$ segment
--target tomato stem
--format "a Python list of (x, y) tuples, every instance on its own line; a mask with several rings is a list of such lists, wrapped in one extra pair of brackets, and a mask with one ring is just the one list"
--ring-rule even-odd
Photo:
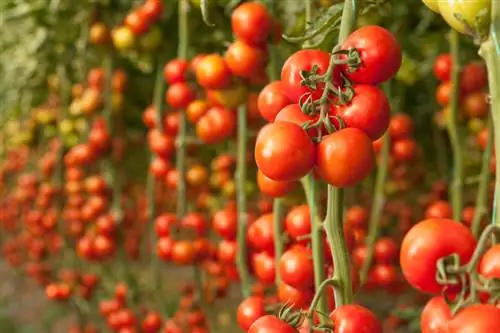
[(490, 164), (492, 156), (493, 146), (493, 124), (491, 114), (489, 114), (487, 126), (488, 130), (487, 146), (483, 153), (482, 160), (482, 166), (479, 181), (477, 192), (475, 211), (471, 226), (471, 230), (476, 238), (478, 237), (482, 220), (488, 212), (488, 207), (489, 185), (491, 177)]
[(451, 143), (453, 155), (453, 175), (449, 190), (451, 195), (453, 212), (453, 219), (459, 222), (461, 214), (463, 202), (462, 194), (464, 174), (463, 165), (462, 141), (458, 131), (459, 104), (460, 86), (460, 48), (459, 33), (453, 29), (451, 29), (449, 38), (450, 42), (450, 50), (452, 59), (451, 78), (451, 83), (452, 89), (450, 99), (450, 108), (447, 117), (447, 129)]
[(281, 280), (279, 269), (279, 261), (283, 253), (284, 246), (282, 225), (282, 221), (284, 210), (283, 203), (283, 199), (279, 198), (275, 198), (273, 202), (273, 216), (274, 238), (275, 260), (275, 272), (276, 270), (275, 283), (277, 287), (279, 287)]
[(236, 171), (237, 193), (238, 219), (237, 244), (238, 244), (237, 262), (237, 266), (241, 281), (241, 288), (242, 294), (246, 299), (250, 294), (250, 281), (247, 263), (247, 256), (246, 235), (248, 219), (246, 189), (246, 176), (247, 172), (246, 168), (247, 160), (247, 110), (246, 105), (241, 105), (238, 109), (238, 126), (237, 149), (237, 167)]
[[(373, 259), (374, 249), (375, 243), (377, 239), (380, 219), (385, 201), (385, 189), (388, 173), (388, 168), (391, 142), (389, 133), (386, 133), (383, 138), (378, 169), (375, 181), (374, 195), (371, 210), (366, 241), (367, 253), (366, 258), (360, 270), (360, 284), (363, 285), (367, 279), (369, 270), (371, 267)], [(391, 81), (386, 86), (386, 94), (390, 102), (392, 99)]]

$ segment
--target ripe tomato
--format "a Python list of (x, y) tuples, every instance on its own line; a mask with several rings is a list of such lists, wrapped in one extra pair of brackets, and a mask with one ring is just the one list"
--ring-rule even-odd
[(237, 230), (237, 210), (230, 208), (226, 208), (215, 213), (213, 217), (212, 224), (213, 229), (222, 237), (230, 240), (235, 239)]
[(250, 78), (257, 72), (261, 72), (267, 62), (267, 53), (265, 49), (258, 47), (253, 47), (241, 41), (235, 40), (228, 48), (225, 54), (225, 60), (233, 75), (245, 78)]
[(316, 172), (328, 183), (337, 187), (348, 187), (354, 185), (368, 176), (375, 166), (375, 157), (371, 139), (362, 131), (355, 128), (346, 128), (323, 137), (322, 141), (318, 144), (317, 151)]
[(281, 81), (273, 81), (264, 87), (259, 94), (258, 99), (258, 107), (259, 111), (263, 118), (269, 122), (273, 122), (277, 114), (286, 106), (293, 102), (285, 95), (284, 86)]
[(396, 269), (394, 265), (388, 264), (376, 264), (370, 271), (368, 280), (373, 284), (386, 290), (392, 287), (396, 283), (398, 278), (398, 274)]
[(400, 68), (402, 60), (402, 56), (400, 47), (396, 39), (391, 32), (384, 28), (373, 25), (365, 26), (353, 32), (346, 40), (341, 47), (345, 50), (355, 48), (359, 51), (361, 60), (361, 66), (353, 72), (345, 71), (346, 76), (354, 83), (375, 85), (388, 80), (394, 76)]
[(451, 55), (448, 53), (446, 54), (442, 54), (437, 57), (434, 63), (433, 70), (435, 76), (438, 80), (443, 81), (449, 81), (450, 79), (452, 64), (452, 59)]
[(154, 223), (155, 231), (158, 237), (160, 237), (169, 236), (171, 227), (175, 225), (176, 221), (176, 217), (174, 214), (170, 214), (164, 213), (166, 214), (159, 215), (154, 221)]
[(160, 329), (162, 325), (162, 318), (160, 314), (155, 312), (148, 312), (142, 322), (141, 326), (144, 333), (154, 333), (159, 332)]
[(142, 5), (141, 10), (143, 14), (149, 22), (153, 22), (158, 20), (161, 17), (164, 7), (162, 0), (146, 0), (146, 2)]
[(276, 181), (264, 175), (259, 169), (257, 172), (257, 184), (261, 192), (266, 195), (270, 197), (275, 198), (282, 197), (291, 192), (295, 188), (296, 182), (288, 182)]
[(495, 245), (489, 249), (484, 254), (479, 264), (478, 269), (478, 273), (482, 276), (489, 279), (493, 278), (500, 279), (500, 245)]
[(231, 25), (234, 35), (239, 39), (250, 45), (256, 46), (265, 44), (270, 34), (273, 27), (273, 21), (271, 16), (263, 4), (256, 2), (246, 2), (237, 7), (232, 13), (231, 18)]
[(299, 241), (296, 239), (303, 236), (309, 235), (311, 231), (311, 221), (310, 210), (308, 205), (301, 205), (295, 207), (290, 210), (285, 219), (285, 230), (292, 240), (297, 242), (306, 244), (309, 241), (306, 239)]
[(172, 260), (175, 264), (180, 265), (187, 265), (192, 263), (195, 255), (195, 251), (193, 246), (191, 242), (184, 240), (180, 240), (175, 242), (172, 246), (171, 253)]
[(436, 296), (429, 300), (422, 311), (420, 319), (422, 333), (444, 333), (448, 332), (447, 328), (449, 323), (452, 318), (452, 314), (450, 309), (443, 296)]
[(382, 333), (382, 325), (376, 316), (368, 309), (362, 306), (354, 304), (340, 306), (329, 315), (334, 324), (334, 329), (333, 333)]
[[(306, 86), (302, 85), (302, 75), (303, 71), (311, 72), (312, 68), (316, 65), (317, 69), (317, 75), (325, 74), (329, 65), (330, 54), (320, 50), (309, 50), (305, 49), (297, 52), (290, 56), (283, 65), (281, 75), (281, 80), (283, 87), (285, 93), (292, 102), (298, 103), (302, 96), (306, 94), (310, 95), (314, 99), (320, 98), (324, 89), (324, 83), (318, 83), (316, 89), (313, 89)], [(337, 87), (340, 83), (340, 67), (336, 66), (333, 81)]]
[(195, 98), (195, 92), (192, 87), (188, 84), (183, 82), (178, 82), (170, 85), (166, 92), (166, 101), (172, 108), (177, 109), (183, 109), (187, 107)]
[(368, 221), (369, 216), (368, 212), (366, 208), (362, 206), (352, 206), (346, 211), (345, 218), (345, 223), (348, 225), (353, 228), (364, 228), (366, 225)]
[(482, 38), (487, 34), (491, 19), (491, 0), (448, 0), (446, 1), (439, 1), (439, 11), (444, 20), (454, 29), (463, 34), (469, 34), (477, 31)]
[(141, 35), (145, 33), (149, 28), (149, 23), (143, 12), (140, 10), (135, 10), (131, 12), (125, 17), (125, 18), (124, 22), (125, 26), (129, 28), (135, 35)]
[(210, 107), (209, 103), (207, 101), (201, 100), (194, 100), (187, 106), (186, 111), (187, 118), (194, 124), (196, 124), (201, 117), (206, 114), (206, 113)]
[(298, 289), (281, 282), (278, 286), (278, 299), (280, 303), (285, 304), (290, 304), (295, 309), (303, 309), (308, 307), (314, 295), (312, 290), (306, 289)]
[(397, 259), (398, 255), (398, 248), (394, 240), (388, 237), (383, 237), (378, 240), (375, 244), (374, 249), (374, 257), (376, 262), (381, 263), (392, 263)]
[(295, 333), (298, 331), (294, 327), (273, 315), (265, 315), (256, 320), (250, 327), (246, 333)]
[(149, 132), (147, 137), (149, 146), (152, 152), (161, 157), (166, 159), (169, 158), (175, 149), (175, 141), (173, 137), (166, 135), (155, 129), (154, 129)]
[[(291, 104), (284, 107), (275, 117), (274, 122), (287, 122), (296, 124), (300, 126), (305, 125), (303, 124), (314, 122), (315, 118), (307, 115), (302, 112), (300, 108), (299, 104)], [(318, 136), (318, 132), (317, 128), (312, 128), (307, 131), (310, 136), (313, 137)]]
[(462, 224), (453, 220), (447, 219), (427, 219), (413, 226), (405, 236), (402, 243), (400, 254), (400, 261), (403, 274), (409, 283), (415, 288), (423, 292), (438, 293), (442, 291), (443, 287), (436, 281), (437, 261), (441, 258), (448, 256), (454, 253), (458, 254), (461, 263), (467, 263), (470, 259), (475, 249), (476, 244), (476, 240), (469, 229)]
[(248, 96), (248, 92), (246, 86), (241, 84), (234, 84), (229, 87), (224, 89), (214, 90), (207, 90), (206, 95), (207, 99), (215, 106), (222, 106), (228, 108), (235, 108), (240, 105), (244, 103)]
[(252, 296), (245, 299), (241, 302), (237, 310), (237, 320), (240, 327), (245, 331), (249, 330), (250, 326), (257, 320), (262, 317), (266, 314), (265, 307), (264, 299), (261, 297)]
[(199, 138), (206, 143), (216, 143), (228, 138), (232, 135), (236, 127), (236, 118), (233, 110), (221, 107), (213, 107), (208, 110), (204, 116), (202, 116), (196, 125), (196, 133)]
[(109, 41), (110, 37), (110, 33), (108, 27), (102, 22), (96, 22), (92, 24), (92, 25), (89, 32), (89, 43), (93, 44), (98, 45), (106, 44)]
[(461, 73), (460, 82), (461, 86), (461, 90), (466, 94), (474, 92), (479, 91), (485, 88), (487, 83), (487, 73), (486, 68), (483, 63), (472, 62), (465, 65)]
[(479, 305), (472, 305), (462, 310), (449, 322), (448, 331), (450, 333), (489, 332), (500, 332), (500, 309), (493, 305), (487, 304), (481, 304)]
[(247, 231), (247, 238), (250, 246), (254, 249), (260, 251), (264, 251), (270, 253), (274, 253), (274, 228), (273, 213), (260, 216), (257, 220), (250, 225)]
[(237, 250), (237, 245), (236, 241), (230, 240), (223, 240), (219, 242), (217, 249), (217, 258), (221, 263), (228, 264), (234, 264), (236, 260)]
[(223, 57), (217, 54), (210, 54), (212, 55), (207, 55), (197, 61), (195, 71), (196, 79), (201, 86), (207, 89), (222, 89), (227, 87), (231, 82), (231, 72), (226, 62)]
[(172, 84), (181, 82), (185, 82), (187, 73), (189, 68), (189, 62), (184, 59), (177, 58), (170, 61), (165, 65), (163, 74), (166, 82), (171, 85)]
[(281, 122), (266, 125), (260, 131), (257, 137), (255, 148), (255, 159), (257, 165), (264, 175), (274, 180), (281, 181), (295, 181), (306, 175), (314, 167), (315, 153), (315, 148), (313, 142), (305, 131), (299, 126), (293, 123)]
[(342, 118), (347, 127), (357, 128), (363, 131), (373, 140), (380, 138), (388, 128), (390, 119), (390, 105), (388, 100), (383, 91), (379, 87), (368, 85), (354, 85), (355, 94), (350, 103), (336, 107), (336, 114)]
[(443, 218), (448, 219), (452, 218), (452, 209), (450, 203), (441, 199), (430, 204), (427, 208), (425, 212), (425, 218), (429, 219), (432, 218)]
[(258, 281), (264, 284), (274, 284), (276, 276), (275, 259), (273, 255), (266, 252), (261, 252), (253, 255), (252, 258), (252, 266), (253, 272)]
[(392, 149), (391, 153), (395, 160), (399, 162), (409, 162), (413, 160), (416, 156), (418, 152), (418, 148), (416, 142), (410, 138), (402, 139), (395, 141), (392, 145)]
[(182, 227), (187, 228), (193, 230), (196, 234), (198, 236), (203, 236), (207, 233), (208, 229), (208, 223), (205, 218), (201, 213), (193, 212), (192, 212), (183, 217), (182, 221), (181, 219), (181, 223)]
[(312, 287), (314, 283), (314, 268), (311, 250), (301, 245), (295, 245), (284, 252), (279, 261), (279, 269), (283, 282), (295, 288), (299, 288), (303, 289)]
[(440, 84), (439, 85), (436, 90), (436, 99), (437, 103), (441, 106), (446, 106), (450, 103), (450, 99), (452, 87), (452, 85), (451, 81), (447, 81)]
[(411, 137), (413, 133), (413, 121), (407, 114), (401, 113), (397, 113), (392, 116), (389, 125), (389, 132), (391, 139), (396, 140)]
[(463, 109), (467, 117), (474, 118), (483, 118), (488, 115), (489, 107), (488, 100), (487, 102), (488, 97), (485, 92), (474, 92), (474, 93), (467, 94), (463, 100)]

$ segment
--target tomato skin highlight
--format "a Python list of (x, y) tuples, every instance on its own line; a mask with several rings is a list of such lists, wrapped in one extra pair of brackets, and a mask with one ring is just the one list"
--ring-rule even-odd
[(422, 311), (420, 319), (422, 333), (448, 333), (448, 323), (452, 318), (452, 314), (450, 309), (443, 296), (436, 296), (429, 300)]
[(354, 185), (369, 175), (375, 166), (375, 156), (371, 139), (361, 130), (354, 128), (346, 128), (325, 136), (318, 145), (317, 149), (316, 170), (321, 177), (329, 184), (338, 187), (348, 187)]
[(476, 240), (469, 229), (460, 223), (450, 219), (427, 219), (413, 226), (405, 236), (402, 243), (400, 254), (400, 263), (403, 274), (408, 282), (415, 288), (423, 292), (436, 294), (441, 292), (443, 288), (436, 280), (436, 264), (439, 259), (450, 255), (454, 253), (458, 254), (461, 263), (467, 263), (471, 258), (476, 246)]
[(344, 71), (345, 74), (353, 83), (377, 85), (388, 80), (394, 76), (400, 68), (402, 61), (402, 54), (399, 44), (392, 33), (386, 29), (375, 25), (369, 25), (358, 29), (351, 34), (342, 45), (342, 49), (346, 50), (348, 49), (355, 48), (359, 51), (362, 65), (353, 72)]
[(354, 85), (354, 96), (350, 103), (339, 106), (336, 110), (336, 114), (342, 118), (347, 127), (352, 127), (357, 128), (365, 132), (372, 140), (376, 140), (382, 136), (389, 127), (390, 117), (390, 105), (388, 100), (383, 91), (379, 87), (368, 85)]

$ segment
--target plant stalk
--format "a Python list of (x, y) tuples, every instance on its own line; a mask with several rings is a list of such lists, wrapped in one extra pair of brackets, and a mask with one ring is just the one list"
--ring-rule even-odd
[(275, 198), (273, 201), (273, 216), (274, 238), (275, 260), (275, 268), (276, 272), (275, 281), (276, 286), (280, 286), (281, 278), (279, 268), (279, 262), (284, 250), (284, 245), (282, 225), (282, 220), (284, 212), (283, 205), (283, 199), (279, 198)]

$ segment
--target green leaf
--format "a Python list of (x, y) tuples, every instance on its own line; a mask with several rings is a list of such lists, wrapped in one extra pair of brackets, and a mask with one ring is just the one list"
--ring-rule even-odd
[(335, 4), (326, 9), (320, 11), (312, 23), (308, 21), (304, 36), (312, 36), (314, 37), (304, 43), (304, 47), (311, 45), (321, 46), (324, 43), (333, 38), (340, 26), (343, 4)]

